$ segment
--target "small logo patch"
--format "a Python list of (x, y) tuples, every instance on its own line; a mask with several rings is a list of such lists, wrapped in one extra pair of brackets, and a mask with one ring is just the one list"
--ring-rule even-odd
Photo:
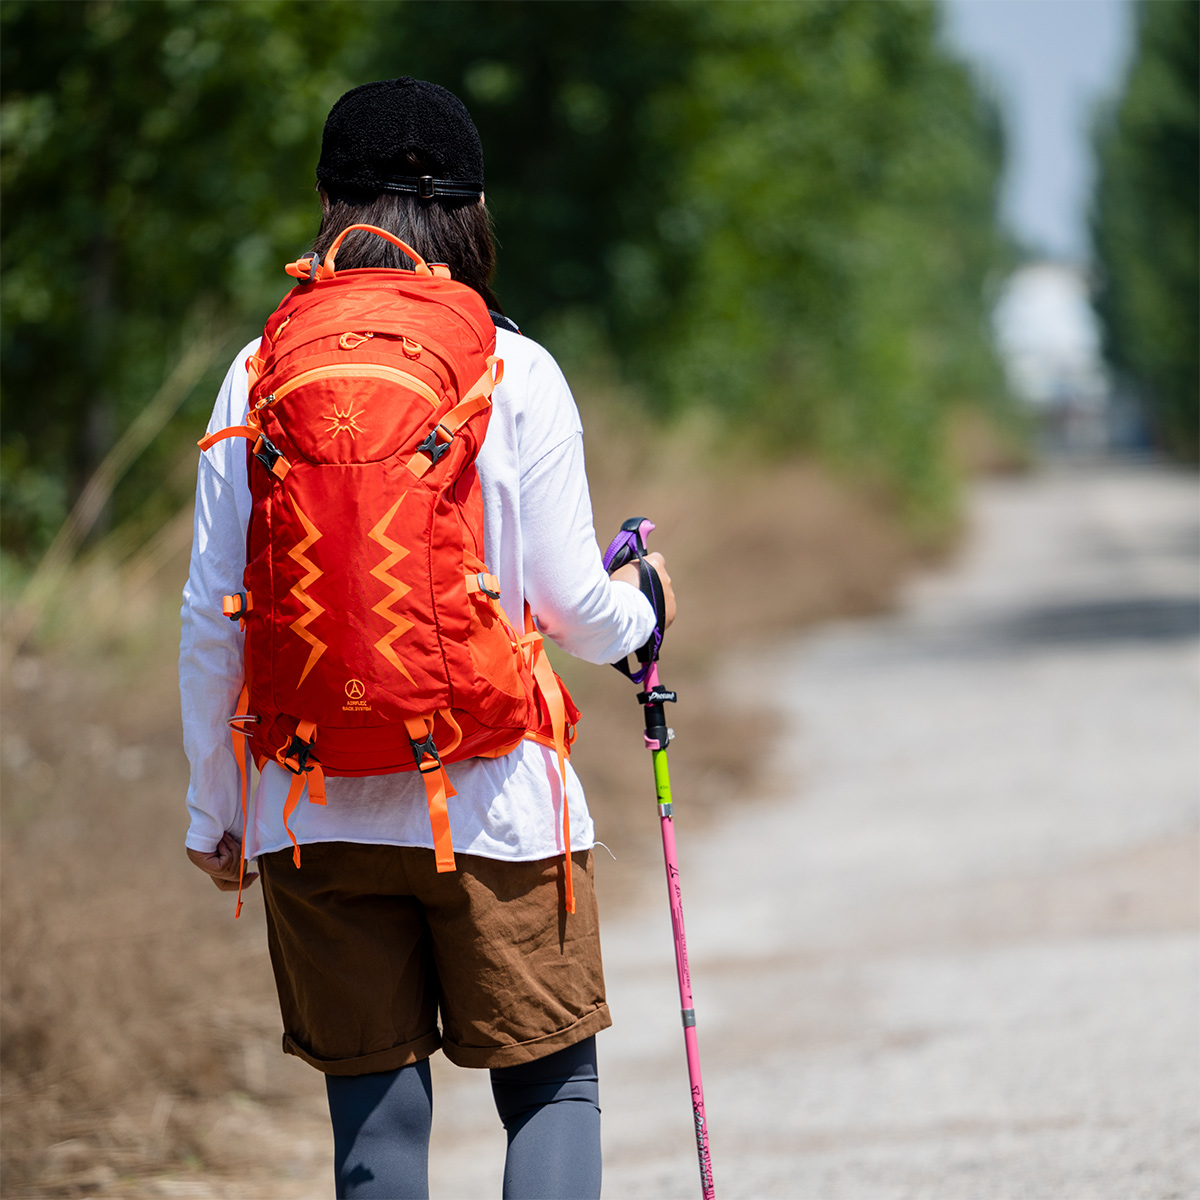
[(354, 404), (352, 400), (350, 405), (344, 412), (335, 405), (332, 414), (327, 414), (323, 419), (330, 422), (327, 431), (331, 440), (342, 432), (348, 432), (353, 440), (356, 432), (365, 432), (357, 423), (357, 417), (363, 414), (363, 409), (356, 413), (354, 409)]
[(363, 682), (356, 678), (351, 678), (344, 686), (344, 691), (348, 701), (343, 707), (343, 712), (350, 713), (363, 713), (371, 711), (372, 706), (366, 702), (365, 697), (366, 688)]

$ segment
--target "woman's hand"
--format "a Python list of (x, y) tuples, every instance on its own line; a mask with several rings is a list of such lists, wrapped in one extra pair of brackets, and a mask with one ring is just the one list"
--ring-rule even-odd
[[(655, 568), (661, 583), (664, 595), (665, 621), (664, 629), (670, 627), (676, 616), (676, 602), (670, 578), (662, 555), (656, 551), (645, 555), (645, 560)], [(634, 561), (626, 564), (613, 572), (611, 578), (628, 583), (640, 590), (640, 569), (638, 563)]]
[[(241, 849), (241, 843), (233, 834), (227, 831), (214, 851), (206, 853), (187, 848), (187, 855), (191, 862), (211, 877), (216, 887), (222, 891), (237, 891), (239, 884), (238, 880)], [(247, 871), (243, 881), (243, 887), (249, 887), (258, 877), (257, 872)]]

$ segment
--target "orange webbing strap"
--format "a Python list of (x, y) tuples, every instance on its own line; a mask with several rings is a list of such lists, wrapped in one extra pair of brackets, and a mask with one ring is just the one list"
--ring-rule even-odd
[(291, 779), (288, 793), (283, 812), (283, 816), (285, 829), (293, 845), (293, 859), (295, 867), (299, 869), (301, 865), (301, 852), (296, 836), (290, 825), (290, 819), (298, 804), (305, 785), (305, 773), (294, 773)]
[[(292, 742), (276, 751), (276, 761), (292, 774), (283, 814), (285, 829), (294, 847), (293, 860), (297, 870), (301, 864), (301, 856), (298, 841), (290, 825), (290, 819), (295, 810), (307, 781), (310, 802), (322, 805), (326, 804), (325, 782), (322, 767), (314, 760), (309, 763), (309, 753), (316, 741), (317, 729), (315, 723), (309, 720), (301, 720), (298, 724)], [(298, 748), (296, 742), (304, 743), (303, 748)]]
[(243, 829), (240, 850), (238, 892), (234, 919), (240, 917), (246, 857), (245, 848), (248, 831), (248, 794), (250, 763), (249, 743), (243, 726), (245, 722), (257, 723), (258, 718), (248, 713), (249, 697), (248, 685), (243, 683), (234, 716), (228, 719), (235, 757), (238, 766), (241, 782), (241, 806)]
[(320, 763), (311, 762), (306, 772), (307, 776), (309, 799), (311, 803), (323, 806), (327, 805), (327, 800), (325, 788), (325, 778)]
[[(248, 389), (252, 392), (265, 367), (271, 344), (264, 331), (257, 348), (246, 360), (246, 366), (248, 377)], [(275, 337), (278, 338), (279, 333), (290, 319), (290, 314), (275, 331)]]
[(454, 739), (450, 744), (439, 749), (439, 756), (446, 756), (455, 751), (462, 742), (463, 734), (461, 728), (454, 718), (450, 709), (443, 709), (438, 712), (454, 731)]
[(249, 425), (237, 425), (222, 429), (207, 435), (200, 439), (197, 444), (201, 450), (206, 450), (220, 441), (232, 437), (244, 437), (250, 440), (256, 440), (261, 436), (262, 430)]
[[(245, 627), (245, 618), (248, 613), (253, 610), (253, 602), (252, 593), (248, 591), (222, 596), (222, 614), (232, 620), (238, 620), (243, 628)], [(241, 707), (241, 700), (238, 705)]]
[(485, 602), (492, 611), (508, 625), (507, 621), (499, 604), (500, 592), (500, 585), (497, 577), (486, 572), (474, 572), (468, 571), (464, 573), (466, 588), (469, 595), (478, 594), (485, 597)]
[(557, 678), (547, 657), (538, 635), (539, 640), (533, 649), (533, 672), (535, 681), (546, 703), (550, 716), (554, 747), (557, 757), (562, 788), (563, 838), (565, 865), (565, 906), (568, 913), (575, 913), (572, 874), (572, 867), (569, 810), (565, 769), (567, 756), (565, 704)]
[[(423, 755), (417, 764), (425, 786), (435, 853), (436, 871), (442, 873), (455, 870), (456, 866), (447, 803), (448, 796), (457, 794), (450, 782), (438, 753), (435, 749), (432, 755)], [(405, 727), (415, 747), (432, 743), (433, 717), (405, 718)]]
[[(261, 429), (252, 424), (247, 424), (228, 427), (207, 435), (196, 443), (203, 452), (223, 439), (234, 437), (242, 437), (253, 442), (253, 452), (281, 481), (291, 469), (291, 464), (272, 444), (267, 441)], [(248, 420), (255, 420), (252, 413)]]
[[(489, 407), (492, 390), (502, 381), (504, 370), (503, 360), (489, 355), (485, 372), (454, 407), (438, 422), (433, 431), (433, 437), (440, 431), (445, 434), (447, 443), (465, 423), (478, 413)], [(432, 466), (435, 460), (427, 452), (419, 451), (407, 460), (407, 465), (417, 477), (423, 476)]]

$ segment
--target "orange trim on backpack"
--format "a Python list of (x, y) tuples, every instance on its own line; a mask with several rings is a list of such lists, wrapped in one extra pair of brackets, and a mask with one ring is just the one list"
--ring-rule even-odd
[(280, 402), (289, 394), (301, 386), (334, 378), (377, 378), (400, 384), (412, 390), (436, 408), (443, 401), (427, 383), (408, 372), (382, 364), (351, 361), (318, 367), (302, 372), (276, 388), (258, 405), (264, 407)]

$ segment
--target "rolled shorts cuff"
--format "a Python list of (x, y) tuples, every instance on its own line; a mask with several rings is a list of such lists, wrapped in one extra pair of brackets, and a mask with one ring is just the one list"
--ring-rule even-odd
[(464, 1046), (442, 1037), (442, 1050), (446, 1057), (457, 1066), (471, 1068), (500, 1068), (518, 1065), (533, 1061), (577, 1043), (612, 1025), (612, 1020), (607, 1003), (601, 1002), (598, 1006), (571, 1025), (554, 1033), (525, 1041), (496, 1046)]
[(285, 1053), (294, 1055), (325, 1074), (339, 1076), (354, 1076), (395, 1070), (429, 1058), (442, 1044), (440, 1033), (432, 1032), (418, 1039), (384, 1050), (365, 1055), (342, 1059), (324, 1059), (316, 1056), (301, 1046), (288, 1034), (283, 1034), (283, 1049)]

